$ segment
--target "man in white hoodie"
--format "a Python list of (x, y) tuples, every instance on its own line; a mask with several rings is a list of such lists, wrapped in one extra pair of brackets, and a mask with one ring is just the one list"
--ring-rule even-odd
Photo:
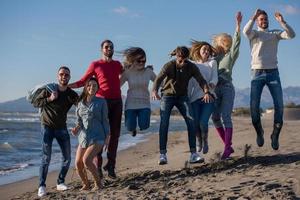
[[(282, 15), (278, 12), (275, 13), (275, 18), (284, 30), (269, 30), (268, 27), (269, 23), (267, 14), (264, 10), (257, 9), (252, 17), (245, 26), (243, 32), (250, 42), (252, 62), (251, 63), (252, 75), (250, 104), (252, 123), (257, 133), (257, 137), (256, 141), (258, 146), (261, 147), (264, 145), (264, 132), (261, 124), (260, 111), (260, 102), (262, 91), (264, 86), (267, 85), (273, 99), (274, 105), (274, 122), (273, 131), (271, 135), (272, 148), (275, 150), (279, 150), (279, 141), (278, 143), (279, 136), (283, 123), (283, 99), (282, 90), (277, 63), (277, 50), (279, 41), (283, 39), (291, 39), (295, 37), (295, 33), (291, 27), (287, 24)], [(258, 30), (253, 30), (253, 26), (256, 20)]]

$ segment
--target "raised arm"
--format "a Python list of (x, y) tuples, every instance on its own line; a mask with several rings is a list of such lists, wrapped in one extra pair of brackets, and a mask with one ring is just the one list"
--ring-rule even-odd
[(42, 107), (56, 99), (58, 97), (58, 93), (55, 91), (54, 91), (51, 93), (46, 90), (48, 89), (43, 89), (39, 95), (34, 99), (32, 103), (34, 107)]
[(32, 103), (34, 107), (41, 107), (45, 106), (48, 102), (47, 98), (50, 96), (49, 91), (48, 93), (46, 89), (44, 89), (35, 97), (37, 98), (33, 99)]
[(248, 21), (243, 30), (244, 35), (249, 39), (252, 39), (255, 35), (256, 34), (254, 30), (253, 31), (253, 26), (255, 22), (255, 21), (259, 15), (260, 13), (260, 9), (256, 9), (255, 13), (254, 14), (249, 21)]
[(236, 14), (236, 30), (234, 31), (239, 32), (240, 32), (240, 27), (242, 19), (242, 15), (240, 11)]
[(284, 31), (280, 33), (280, 39), (290, 39), (294, 38), (296, 34), (295, 33), (293, 29), (287, 24), (283, 17), (281, 13), (277, 12), (275, 12), (275, 18), (279, 23), (284, 30)]
[(233, 60), (236, 60), (239, 54), (239, 49), (241, 40), (240, 35), (240, 27), (242, 19), (242, 15), (241, 12), (238, 12), (236, 16), (236, 29), (233, 37), (232, 46), (230, 52), (230, 54)]
[(85, 73), (82, 78), (78, 81), (68, 84), (68, 87), (72, 88), (76, 88), (83, 87), (86, 81), (92, 77), (94, 75), (95, 75), (94, 67), (94, 63), (90, 63), (92, 64), (90, 65)]

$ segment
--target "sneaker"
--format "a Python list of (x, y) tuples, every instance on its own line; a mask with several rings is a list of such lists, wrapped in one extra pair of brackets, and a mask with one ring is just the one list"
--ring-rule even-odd
[(59, 184), (57, 186), (57, 190), (60, 191), (64, 191), (69, 189), (67, 185), (64, 183)]
[(40, 186), (38, 190), (38, 197), (42, 197), (46, 195), (46, 187), (44, 186)]
[(114, 167), (112, 167), (107, 165), (103, 167), (104, 170), (108, 172), (108, 176), (113, 179), (116, 179), (117, 178)]
[(191, 153), (191, 154), (189, 162), (192, 163), (199, 163), (204, 162), (204, 159), (200, 157), (200, 155), (195, 152)]
[(163, 165), (168, 163), (166, 154), (160, 154), (159, 163), (159, 165)]

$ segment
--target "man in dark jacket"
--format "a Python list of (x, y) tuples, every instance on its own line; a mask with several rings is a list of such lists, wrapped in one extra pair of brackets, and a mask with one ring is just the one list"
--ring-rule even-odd
[(67, 117), (67, 113), (75, 102), (77, 101), (78, 97), (77, 93), (68, 87), (67, 86), (70, 79), (70, 71), (68, 67), (63, 66), (58, 69), (58, 86), (56, 91), (49, 92), (46, 88), (42, 90), (36, 97), (33, 101), (33, 106), (41, 108), (41, 121), (42, 127), (41, 131), (42, 135), (42, 163), (40, 167), (39, 182), (38, 196), (41, 197), (46, 195), (46, 179), (51, 158), (52, 147), (53, 139), (56, 139), (61, 149), (63, 157), (62, 165), (57, 181), (57, 190), (63, 191), (68, 189), (64, 182), (65, 182), (65, 178), (69, 168), (71, 160), (71, 152), (70, 137), (68, 132), (66, 123)]
[[(203, 90), (205, 94), (203, 98), (206, 101), (210, 101), (212, 97), (209, 92), (208, 86), (205, 80), (202, 76), (196, 65), (188, 61), (189, 51), (187, 47), (181, 46), (175, 49), (171, 54), (172, 56), (176, 55), (176, 60), (172, 60), (164, 65), (164, 66), (156, 78), (153, 85), (152, 94), (152, 98), (157, 100), (161, 100), (160, 114), (161, 118), (159, 133), (160, 153), (159, 165), (167, 164), (167, 144), (168, 134), (169, 120), (172, 108), (176, 106), (183, 117), (186, 123), (188, 130), (189, 145), (191, 154), (189, 162), (194, 163), (204, 161), (196, 152), (196, 136), (194, 124), (193, 119), (189, 114), (190, 104), (187, 94), (187, 89), (189, 81), (193, 76), (197, 80), (200, 86)], [(158, 96), (158, 90), (161, 85), (161, 89), (162, 97)]]

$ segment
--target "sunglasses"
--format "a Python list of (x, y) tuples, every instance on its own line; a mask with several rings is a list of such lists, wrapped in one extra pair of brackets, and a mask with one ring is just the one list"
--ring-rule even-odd
[(106, 45), (108, 46), (103, 46), (104, 49), (110, 49), (108, 48), (113, 49), (115, 48), (111, 45)]
[(141, 64), (145, 64), (146, 62), (146, 60), (144, 59), (139, 59), (137, 62)]
[(59, 76), (63, 77), (64, 75), (66, 77), (70, 77), (70, 74), (64, 73), (59, 73)]

